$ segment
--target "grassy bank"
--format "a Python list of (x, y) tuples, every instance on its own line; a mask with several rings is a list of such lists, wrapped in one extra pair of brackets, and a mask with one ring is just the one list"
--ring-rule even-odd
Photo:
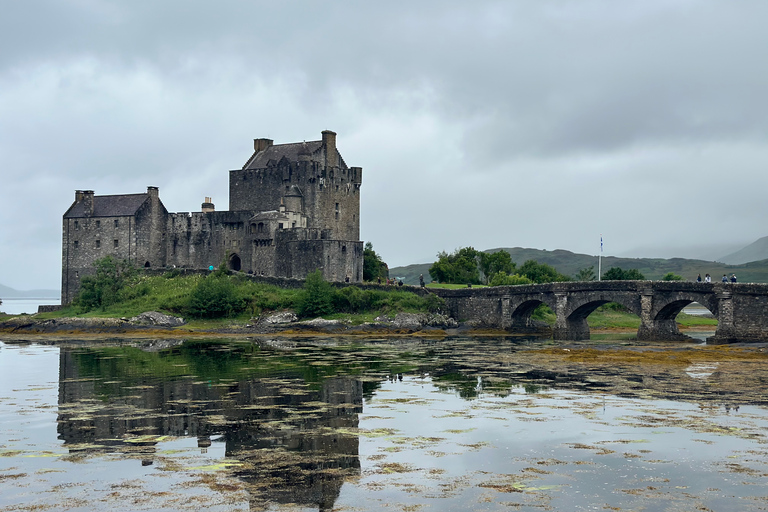
[(423, 297), (411, 291), (398, 288), (382, 289), (362, 289), (354, 286), (336, 288), (321, 279), (318, 274), (315, 278), (308, 278), (304, 289), (287, 289), (254, 281), (243, 275), (228, 275), (224, 271), (206, 275), (180, 275), (170, 272), (164, 276), (137, 274), (116, 290), (104, 285), (91, 292), (88, 301), (80, 300), (61, 310), (37, 315), (39, 319), (70, 317), (117, 318), (129, 318), (147, 311), (155, 311), (188, 319), (192, 328), (208, 329), (230, 324), (241, 324), (264, 313), (293, 309), (302, 318), (322, 317), (326, 318), (347, 319), (356, 324), (370, 321), (381, 315), (393, 316), (400, 312), (420, 313), (437, 311), (444, 306), (444, 301), (435, 295)]

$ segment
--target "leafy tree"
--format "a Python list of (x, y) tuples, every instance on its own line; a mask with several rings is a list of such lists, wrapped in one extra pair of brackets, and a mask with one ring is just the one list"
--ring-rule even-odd
[(681, 276), (670, 272), (666, 274), (662, 277), (663, 282), (664, 281), (682, 281), (685, 279)]
[(298, 300), (297, 309), (298, 316), (303, 317), (320, 316), (329, 314), (335, 311), (334, 304), (336, 292), (332, 285), (324, 280), (320, 270), (316, 270), (308, 275), (305, 281), (303, 292)]
[(380, 277), (385, 280), (388, 276), (388, 266), (374, 250), (371, 242), (366, 242), (364, 247), (363, 272), (363, 281), (373, 281)]
[(502, 271), (500, 271), (492, 275), (488, 283), (491, 286), (513, 285), (530, 284), (533, 282), (529, 278), (517, 274), (509, 275)]
[(127, 260), (117, 260), (111, 255), (94, 261), (95, 275), (85, 276), (81, 281), (80, 289), (77, 296), (73, 302), (80, 309), (86, 311), (110, 306), (120, 301), (120, 296), (136, 274), (136, 268)]
[(465, 284), (480, 284), (480, 274), (478, 266), (479, 252), (471, 247), (465, 247), (457, 250), (450, 254), (443, 252), (438, 253), (438, 260), (429, 268), (429, 273), (433, 280), (444, 283)]
[(502, 250), (491, 254), (483, 252), (479, 252), (479, 267), (485, 280), (486, 284), (489, 284), (491, 277), (499, 272), (502, 272), (509, 275), (513, 274), (516, 265), (512, 262), (510, 254), (506, 251)]
[(593, 281), (597, 278), (594, 270), (594, 266), (590, 266), (579, 270), (575, 276), (575, 281)]
[(544, 283), (570, 281), (569, 277), (561, 274), (553, 267), (547, 264), (539, 263), (534, 260), (527, 260), (518, 270), (519, 275), (526, 277), (535, 283)]
[(639, 270), (635, 269), (631, 269), (625, 270), (618, 267), (613, 267), (605, 272), (602, 277), (603, 280), (645, 280), (644, 276)]

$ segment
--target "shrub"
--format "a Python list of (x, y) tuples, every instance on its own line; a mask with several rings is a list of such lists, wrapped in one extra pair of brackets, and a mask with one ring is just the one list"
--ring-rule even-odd
[(104, 308), (124, 300), (123, 293), (128, 288), (128, 284), (135, 278), (136, 271), (132, 264), (126, 260), (118, 260), (110, 256), (94, 261), (95, 275), (83, 277), (78, 295), (73, 302), (78, 310), (85, 312), (98, 308)]
[(191, 293), (189, 298), (188, 309), (190, 315), (195, 317), (204, 318), (229, 317), (245, 310), (246, 302), (239, 293), (235, 285), (229, 277), (218, 275), (214, 273), (201, 280)]
[(666, 274), (662, 277), (663, 282), (664, 281), (681, 281), (685, 279), (681, 276), (670, 272)]
[(489, 281), (489, 286), (517, 285), (527, 284), (531, 284), (533, 281), (527, 277), (516, 274), (508, 275), (503, 271), (499, 271), (493, 275)]
[(316, 270), (308, 275), (304, 284), (304, 288), (297, 301), (296, 310), (298, 316), (302, 317), (323, 316), (334, 312), (334, 301), (336, 292), (334, 288), (327, 282), (323, 278), (320, 270)]

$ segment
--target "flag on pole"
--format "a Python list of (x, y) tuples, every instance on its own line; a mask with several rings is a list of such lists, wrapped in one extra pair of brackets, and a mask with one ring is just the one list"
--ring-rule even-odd
[(601, 254), (603, 251), (603, 239), (601, 234), (600, 239), (600, 244)]

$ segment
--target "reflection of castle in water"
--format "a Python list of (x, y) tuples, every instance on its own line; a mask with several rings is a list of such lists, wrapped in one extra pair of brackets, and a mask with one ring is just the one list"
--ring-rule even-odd
[[(363, 387), (361, 380), (345, 377), (324, 379), (317, 389), (309, 389), (303, 379), (295, 377), (265, 378), (211, 382), (187, 378), (153, 381), (125, 387), (111, 382), (114, 378), (106, 364), (93, 375), (81, 375), (77, 350), (61, 348), (58, 428), (59, 438), (74, 449), (79, 449), (77, 445), (96, 445), (107, 451), (124, 451), (141, 459), (144, 466), (152, 463), (158, 438), (153, 436), (198, 437), (198, 447), (204, 449), (211, 444), (210, 437), (221, 435), (226, 445), (226, 456), (244, 463), (236, 474), (252, 492), (252, 508), (261, 508), (264, 502), (288, 503), (318, 507), (321, 511), (332, 508), (345, 478), (359, 474), (358, 438), (344, 430), (357, 427), (363, 401)], [(127, 438), (138, 442), (126, 443)]]

